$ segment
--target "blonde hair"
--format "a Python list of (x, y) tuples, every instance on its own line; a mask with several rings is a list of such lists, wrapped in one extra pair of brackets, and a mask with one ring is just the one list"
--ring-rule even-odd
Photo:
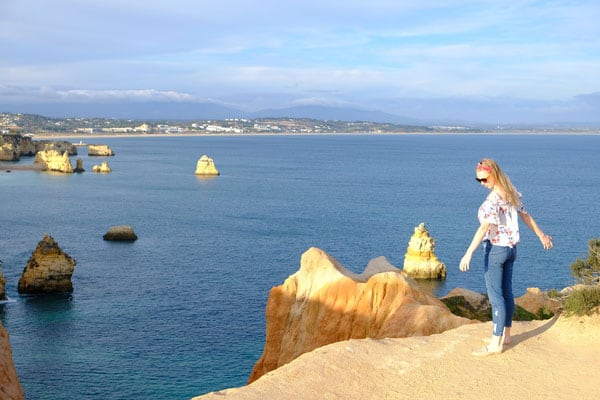
[(518, 192), (511, 182), (508, 176), (501, 170), (499, 166), (494, 160), (490, 159), (482, 159), (478, 164), (478, 169), (482, 169), (489, 172), (492, 177), (493, 177), (495, 182), (505, 191), (507, 196), (507, 200), (511, 205), (518, 208), (521, 202), (520, 197)]

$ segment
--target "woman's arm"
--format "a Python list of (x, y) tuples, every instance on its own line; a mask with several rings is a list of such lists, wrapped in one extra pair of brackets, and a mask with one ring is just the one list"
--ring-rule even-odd
[(475, 233), (471, 243), (465, 253), (460, 262), (459, 268), (461, 272), (465, 272), (469, 270), (469, 266), (472, 256), (472, 255), (481, 243), (483, 239), (491, 224), (483, 221)]
[(519, 212), (519, 215), (525, 224), (537, 235), (540, 240), (542, 244), (544, 249), (549, 250), (553, 248), (552, 237), (545, 234), (537, 224), (534, 218), (528, 213)]

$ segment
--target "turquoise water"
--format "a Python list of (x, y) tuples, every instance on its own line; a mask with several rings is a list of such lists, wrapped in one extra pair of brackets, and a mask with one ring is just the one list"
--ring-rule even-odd
[[(361, 272), (370, 259), (383, 255), (400, 269), (413, 228), (423, 221), (436, 241), (436, 254), (448, 267), (448, 279), (432, 287), (439, 296), (458, 286), (484, 292), (481, 264), (474, 262), (470, 273), (458, 273), (458, 263), (477, 226), (476, 209), (487, 193), (473, 178), (475, 162), (489, 156), (500, 162), (524, 196), (525, 204), (545, 231), (554, 237), (556, 249), (545, 253), (535, 236), (524, 227), (514, 281), (516, 295), (522, 295), (527, 287), (560, 288), (573, 283), (568, 267), (575, 258), (587, 255), (587, 240), (600, 236), (597, 202), (600, 183), (600, 136), (487, 136), (401, 135), (395, 136), (322, 136), (122, 138), (99, 139), (95, 142), (109, 144), (117, 155), (107, 159), (114, 172), (104, 175), (90, 173), (92, 165), (103, 160), (82, 155), (86, 174), (59, 175), (29, 171), (0, 172), (0, 201), (4, 208), (0, 218), (0, 253), (10, 301), (0, 305), (0, 320), (9, 331), (15, 364), (28, 399), (185, 399), (214, 390), (245, 384), (254, 362), (259, 358), (264, 342), (264, 308), (269, 291), (298, 269), (301, 254), (311, 246), (321, 247), (352, 271)], [(71, 295), (32, 297), (18, 296), (16, 285), (27, 260), (46, 232), (77, 262)], [(132, 225), (140, 238), (134, 243), (103, 242), (102, 236), (111, 225)], [(194, 175), (196, 161), (205, 153), (213, 158), (222, 176), (204, 180)]]

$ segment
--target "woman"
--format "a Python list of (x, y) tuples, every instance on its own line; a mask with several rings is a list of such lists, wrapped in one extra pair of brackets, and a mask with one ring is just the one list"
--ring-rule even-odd
[(513, 266), (517, 252), (517, 244), (520, 238), (519, 231), (518, 216), (539, 237), (544, 249), (549, 250), (553, 247), (552, 238), (544, 233), (539, 227), (534, 219), (525, 209), (521, 200), (521, 196), (512, 184), (508, 176), (502, 172), (496, 161), (489, 159), (483, 159), (476, 166), (476, 180), (483, 186), (491, 191), (479, 209), (478, 214), (480, 225), (475, 233), (471, 243), (460, 262), (460, 270), (464, 272), (468, 271), (472, 255), (483, 241), (485, 279), (488, 296), (492, 306), (493, 334), (489, 345), (472, 353), (476, 355), (488, 355), (501, 353), (503, 346), (511, 344), (511, 337), (510, 332), (514, 310), (514, 298), (512, 290), (512, 280)]

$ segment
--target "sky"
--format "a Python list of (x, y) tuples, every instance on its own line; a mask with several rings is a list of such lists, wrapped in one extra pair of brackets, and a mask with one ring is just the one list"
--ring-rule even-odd
[(566, 1), (486, 0), (475, 1), (435, 0), (263, 0), (257, 1), (217, 0), (0, 0), (0, 107), (52, 103), (145, 101), (199, 103), (207, 101), (246, 111), (307, 105), (320, 105), (381, 111), (409, 118), (444, 121), (486, 121), (500, 124), (519, 122), (600, 122), (600, 3), (596, 0)]

